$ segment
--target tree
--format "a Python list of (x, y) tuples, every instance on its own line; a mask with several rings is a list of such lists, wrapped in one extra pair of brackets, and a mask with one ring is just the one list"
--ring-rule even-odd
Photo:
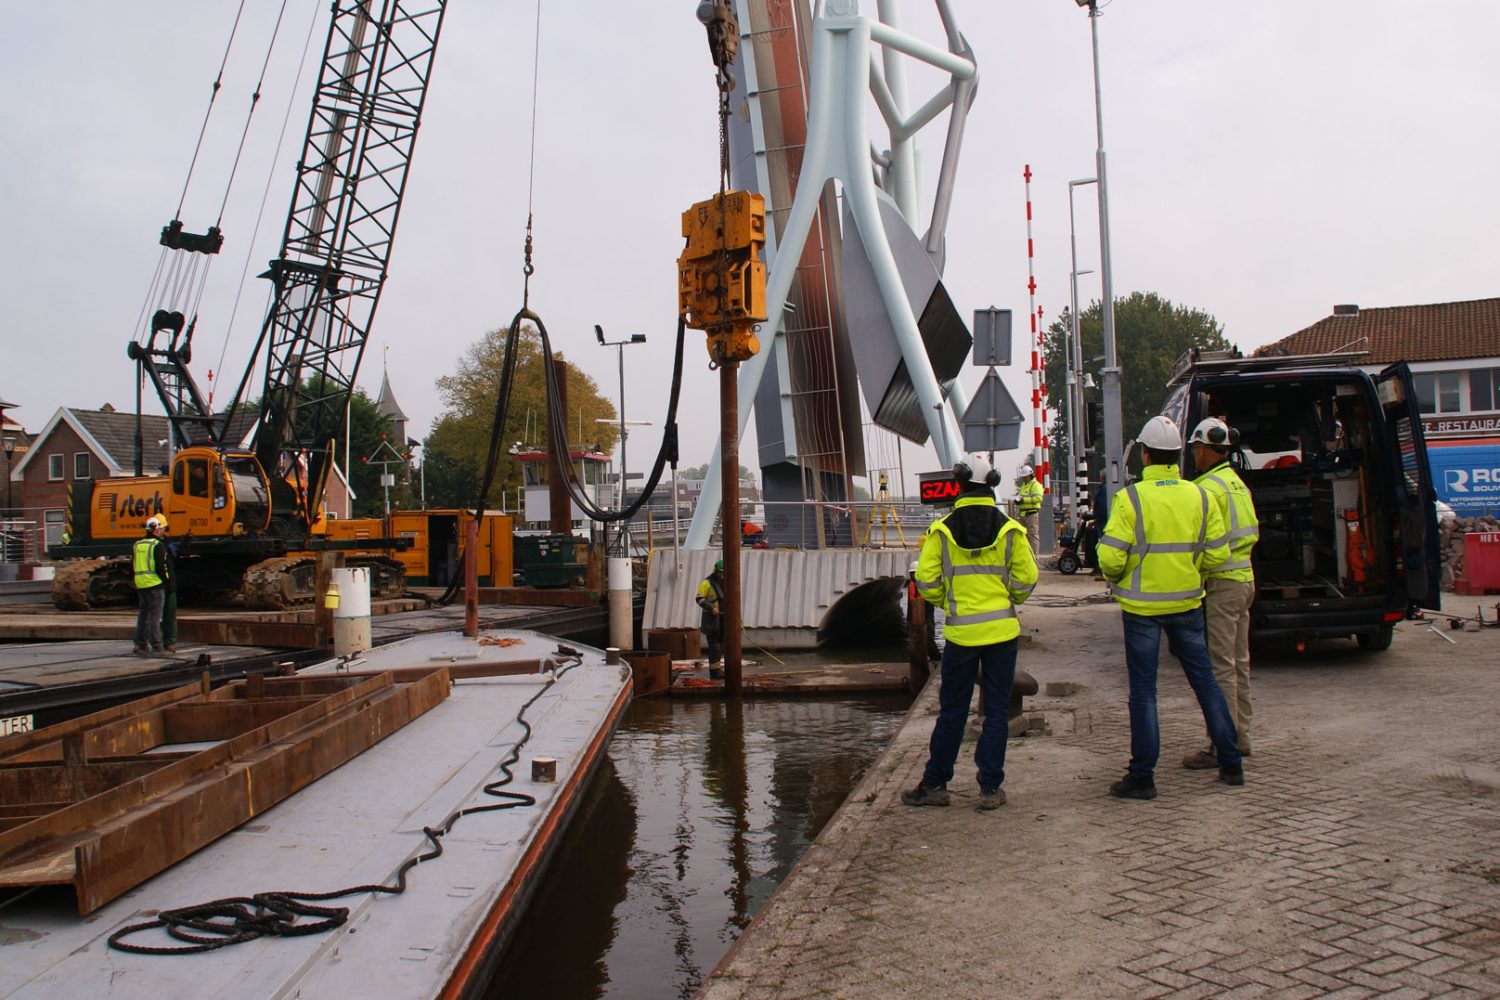
[[(445, 407), (426, 442), (426, 481), (429, 506), (470, 508), (476, 504), (490, 444), (495, 404), (508, 330), (493, 329), (468, 348), (454, 373), (439, 378), (436, 383)], [(520, 463), (510, 456), (511, 447), (519, 443), (526, 450), (544, 451), (548, 444), (545, 375), (539, 334), (529, 325), (519, 331), (515, 375), (496, 475), (484, 503), (495, 508), (501, 504), (504, 491), (516, 491), (522, 483)], [(615, 406), (602, 396), (594, 380), (569, 363), (567, 384), (569, 447), (609, 452), (617, 441), (618, 427), (598, 420), (615, 421)]]
[[(1117, 356), (1122, 372), (1122, 423), (1124, 439), (1130, 440), (1149, 417), (1158, 413), (1167, 393), (1166, 386), (1175, 362), (1189, 349), (1220, 350), (1234, 348), (1226, 338), (1222, 327), (1211, 314), (1184, 306), (1177, 306), (1154, 293), (1133, 292), (1129, 297), (1115, 301), (1115, 325)], [(1065, 404), (1065, 352), (1071, 318), (1066, 310), (1044, 333), (1044, 361), (1049, 407), (1058, 414), (1052, 436), (1054, 448), (1053, 467), (1061, 470), (1067, 451), (1067, 439), (1071, 430)], [(1092, 375), (1096, 385), (1102, 383), (1103, 332), (1101, 303), (1096, 301), (1080, 314), (1080, 332), (1084, 370)], [(1086, 393), (1086, 398), (1098, 401), (1098, 390)]]
[[(704, 463), (700, 465), (687, 467), (679, 467), (678, 472), (680, 478), (686, 480), (696, 480), (705, 479), (709, 473), (710, 463)], [(755, 472), (743, 464), (739, 464), (739, 480), (753, 483), (757, 480)]]

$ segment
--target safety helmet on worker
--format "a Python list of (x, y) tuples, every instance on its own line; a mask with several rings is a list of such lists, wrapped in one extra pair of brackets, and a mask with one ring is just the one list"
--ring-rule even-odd
[(1182, 449), (1182, 438), (1179, 428), (1171, 418), (1163, 415), (1151, 417), (1144, 425), (1138, 437), (1139, 442), (1145, 447), (1155, 452), (1175, 451)]
[(1029, 464), (1022, 464), (1017, 469), (1015, 475), (1016, 480), (1022, 480), (1034, 476), (1034, 470)]
[(1239, 437), (1238, 430), (1229, 427), (1223, 420), (1216, 417), (1208, 417), (1199, 422), (1190, 436), (1189, 441), (1194, 444), (1204, 444), (1214, 448), (1227, 449), (1237, 445)]
[(984, 456), (976, 453), (962, 456), (952, 467), (952, 473), (955, 480), (961, 484), (969, 484), (992, 488), (999, 484), (1000, 480), (999, 474)]
[(154, 515), (147, 519), (145, 525), (148, 530), (161, 529), (164, 533), (168, 528), (168, 523), (166, 518), (161, 515)]
[(723, 572), (724, 568), (724, 562), (722, 559), (718, 559), (714, 564), (714, 572)]

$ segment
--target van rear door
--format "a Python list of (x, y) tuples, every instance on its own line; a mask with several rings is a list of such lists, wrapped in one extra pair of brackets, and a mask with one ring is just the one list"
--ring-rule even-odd
[(1393, 468), (1399, 471), (1397, 488), (1400, 532), (1405, 580), (1409, 597), (1418, 606), (1437, 610), (1440, 606), (1441, 565), (1435, 503), (1436, 498), (1419, 410), (1409, 367), (1402, 361), (1385, 369), (1374, 379), (1389, 433), (1387, 445)]

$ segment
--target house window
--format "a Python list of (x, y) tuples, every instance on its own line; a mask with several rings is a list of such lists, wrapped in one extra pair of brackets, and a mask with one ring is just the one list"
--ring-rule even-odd
[(1500, 368), (1470, 370), (1470, 410), (1480, 412), (1500, 409)]
[(73, 459), (74, 466), (73, 477), (76, 480), (82, 480), (90, 478), (91, 473), (90, 468), (90, 457), (88, 452), (79, 452), (74, 454)]
[(1413, 376), (1414, 385), (1417, 394), (1420, 412), (1424, 414), (1447, 413), (1457, 413), (1462, 411), (1462, 372), (1436, 372), (1434, 373), (1418, 373)]
[(64, 456), (61, 454), (53, 454), (48, 456), (48, 477), (49, 481), (60, 481), (65, 478), (64, 471)]
[(63, 535), (66, 529), (66, 511), (61, 509), (48, 509), (43, 511), (44, 525), (45, 546), (50, 547), (62, 544)]

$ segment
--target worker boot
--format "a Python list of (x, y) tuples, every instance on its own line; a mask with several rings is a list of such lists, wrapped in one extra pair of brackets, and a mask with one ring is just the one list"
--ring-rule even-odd
[(1109, 790), (1111, 795), (1117, 797), (1146, 800), (1155, 799), (1157, 792), (1153, 778), (1143, 778), (1128, 772), (1123, 779), (1112, 784)]
[(1195, 770), (1205, 770), (1214, 769), (1219, 766), (1216, 750), (1211, 746), (1206, 749), (1195, 752), (1186, 756), (1181, 763), (1184, 768)]
[(1243, 770), (1243, 766), (1237, 765), (1235, 766), (1222, 766), (1219, 770), (1219, 781), (1231, 786), (1243, 786), (1245, 782)]
[(915, 789), (901, 793), (901, 801), (905, 804), (911, 806), (928, 806), (947, 807), (950, 803), (950, 796), (946, 787), (931, 787), (919, 782)]
[(981, 811), (988, 811), (996, 809), (1005, 804), (1007, 800), (1004, 790), (998, 787), (993, 789), (981, 789), (980, 796), (976, 808)]

